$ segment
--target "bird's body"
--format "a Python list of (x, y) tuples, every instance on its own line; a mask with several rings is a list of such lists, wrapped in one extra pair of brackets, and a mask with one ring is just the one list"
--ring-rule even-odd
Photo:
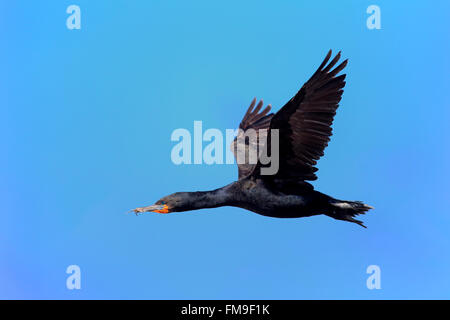
[[(316, 162), (322, 155), (331, 135), (331, 125), (345, 85), (345, 75), (335, 76), (347, 65), (347, 60), (332, 70), (340, 57), (340, 53), (327, 65), (331, 55), (331, 50), (318, 69), (293, 98), (275, 114), (269, 114), (270, 105), (260, 112), (263, 102), (259, 102), (255, 109), (256, 99), (253, 100), (240, 125), (241, 132), (232, 144), (232, 150), (237, 158), (237, 146), (244, 149), (247, 155), (254, 146), (243, 137), (246, 130), (256, 130), (260, 141), (264, 142), (263, 147), (270, 151), (274, 146), (279, 153), (279, 167), (275, 173), (266, 175), (262, 173), (265, 164), (259, 152), (257, 163), (246, 162), (238, 164), (239, 179), (224, 187), (210, 191), (186, 192), (177, 192), (161, 199), (151, 206), (134, 209), (135, 213), (148, 212), (168, 213), (226, 206), (239, 207), (266, 216), (280, 218), (296, 218), (324, 214), (333, 218), (356, 223), (363, 226), (362, 222), (353, 218), (357, 215), (362, 214), (373, 208), (358, 201), (340, 201), (317, 191), (305, 180), (316, 180)], [(275, 129), (279, 137), (275, 147), (272, 138)]]
[[(230, 206), (239, 207), (259, 214), (265, 216), (279, 218), (297, 218), (323, 214), (327, 215), (336, 219), (354, 222), (362, 225), (360, 221), (353, 219), (354, 214), (363, 213), (372, 208), (356, 201), (340, 201), (317, 191), (308, 183), (288, 184), (285, 190), (280, 189), (280, 185), (269, 183), (263, 179), (254, 179), (250, 177), (246, 177), (216, 190), (191, 192), (178, 192), (163, 198), (157, 202), (157, 205), (171, 203), (172, 207), (171, 212), (187, 211), (220, 207), (225, 206)], [(140, 208), (140, 212), (149, 211), (152, 206)]]
[[(224, 206), (229, 206), (240, 207), (262, 215), (276, 217), (300, 217), (307, 216), (308, 206), (315, 190), (302, 194), (287, 194), (281, 193), (267, 185), (268, 184), (261, 179), (244, 178), (234, 182), (224, 187), (210, 191), (202, 191), (194, 193), (188, 192), (179, 192), (169, 196), (172, 202), (182, 202), (189, 205), (187, 206), (176, 207), (175, 211), (181, 209), (180, 211), (194, 210)], [(165, 202), (170, 199), (161, 198)], [(188, 197), (192, 202), (186, 201)]]
[(232, 200), (231, 204), (265, 216), (275, 217), (292, 218), (311, 216), (309, 208), (312, 202), (314, 190), (304, 190), (305, 192), (296, 194), (292, 193), (285, 193), (281, 192), (266, 182), (262, 179), (245, 178), (233, 183), (229, 186), (230, 191), (233, 195), (231, 198), (235, 201), (234, 205)]

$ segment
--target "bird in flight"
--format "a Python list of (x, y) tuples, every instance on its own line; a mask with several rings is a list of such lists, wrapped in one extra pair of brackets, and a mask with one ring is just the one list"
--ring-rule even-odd
[(317, 70), (295, 95), (276, 114), (270, 113), (271, 104), (261, 111), (263, 104), (262, 99), (256, 106), (256, 99), (253, 100), (239, 126), (239, 133), (231, 145), (236, 160), (238, 147), (243, 147), (246, 153), (252, 147), (249, 139), (241, 139), (240, 135), (251, 129), (259, 132), (259, 141), (263, 140), (265, 150), (271, 150), (271, 132), (276, 129), (279, 136), (278, 144), (279, 160), (278, 169), (275, 174), (261, 174), (264, 165), (259, 157), (255, 163), (243, 162), (238, 164), (238, 180), (224, 187), (212, 191), (178, 192), (162, 198), (152, 205), (131, 210), (137, 214), (146, 212), (169, 213), (227, 206), (239, 207), (265, 216), (281, 218), (297, 218), (323, 214), (335, 219), (352, 222), (365, 227), (361, 221), (355, 219), (355, 216), (366, 213), (372, 207), (360, 201), (351, 201), (339, 200), (315, 190), (308, 181), (316, 180), (317, 160), (322, 156), (332, 134), (331, 126), (345, 86), (345, 74), (337, 75), (347, 66), (347, 59), (335, 67), (340, 58), (340, 52), (330, 61), (332, 54), (331, 49)]

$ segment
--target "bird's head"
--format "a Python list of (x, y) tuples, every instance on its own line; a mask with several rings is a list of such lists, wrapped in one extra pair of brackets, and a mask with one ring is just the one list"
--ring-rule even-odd
[(138, 208), (131, 210), (137, 214), (146, 212), (150, 212), (163, 213), (163, 214), (180, 211), (185, 211), (191, 202), (192, 200), (188, 193), (184, 192), (179, 192), (166, 196), (155, 202), (156, 204), (145, 207)]

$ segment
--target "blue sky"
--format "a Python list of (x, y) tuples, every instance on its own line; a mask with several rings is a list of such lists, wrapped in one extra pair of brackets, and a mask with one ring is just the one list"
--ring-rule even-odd
[[(343, 1), (227, 2), (81, 1), (1, 2), (0, 25), (0, 135), (1, 151), (0, 298), (82, 299), (337, 299), (450, 298), (449, 173), (449, 29), (447, 1)], [(339, 199), (362, 200), (376, 208), (363, 218), (368, 229), (322, 216), (291, 220), (266, 218), (235, 207), (177, 214), (136, 216), (125, 214), (131, 208), (150, 204), (171, 192), (215, 189), (236, 179), (237, 167), (230, 165), (174, 165), (170, 159), (172, 131), (180, 127), (192, 130), (194, 120), (202, 120), (204, 128), (228, 129), (236, 127), (253, 97), (262, 98), (278, 110), (313, 73), (330, 48), (348, 58), (347, 83), (334, 125), (334, 135), (319, 164), (318, 179), (313, 185), (319, 190)], [(73, 263), (81, 268), (82, 290), (66, 290), (66, 268)], [(81, 30), (66, 29), (66, 8), (73, 3), (81, 7)], [(366, 289), (366, 267), (377, 264), (381, 270), (381, 290)], [(381, 8), (381, 30), (368, 30), (366, 8), (373, 3)]]

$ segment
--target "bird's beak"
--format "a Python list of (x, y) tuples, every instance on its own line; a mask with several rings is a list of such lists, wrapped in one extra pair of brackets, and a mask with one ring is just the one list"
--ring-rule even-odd
[(150, 206), (133, 209), (132, 211), (137, 214), (147, 212), (165, 213), (169, 213), (169, 211), (168, 206), (164, 204), (165, 205), (150, 205)]

